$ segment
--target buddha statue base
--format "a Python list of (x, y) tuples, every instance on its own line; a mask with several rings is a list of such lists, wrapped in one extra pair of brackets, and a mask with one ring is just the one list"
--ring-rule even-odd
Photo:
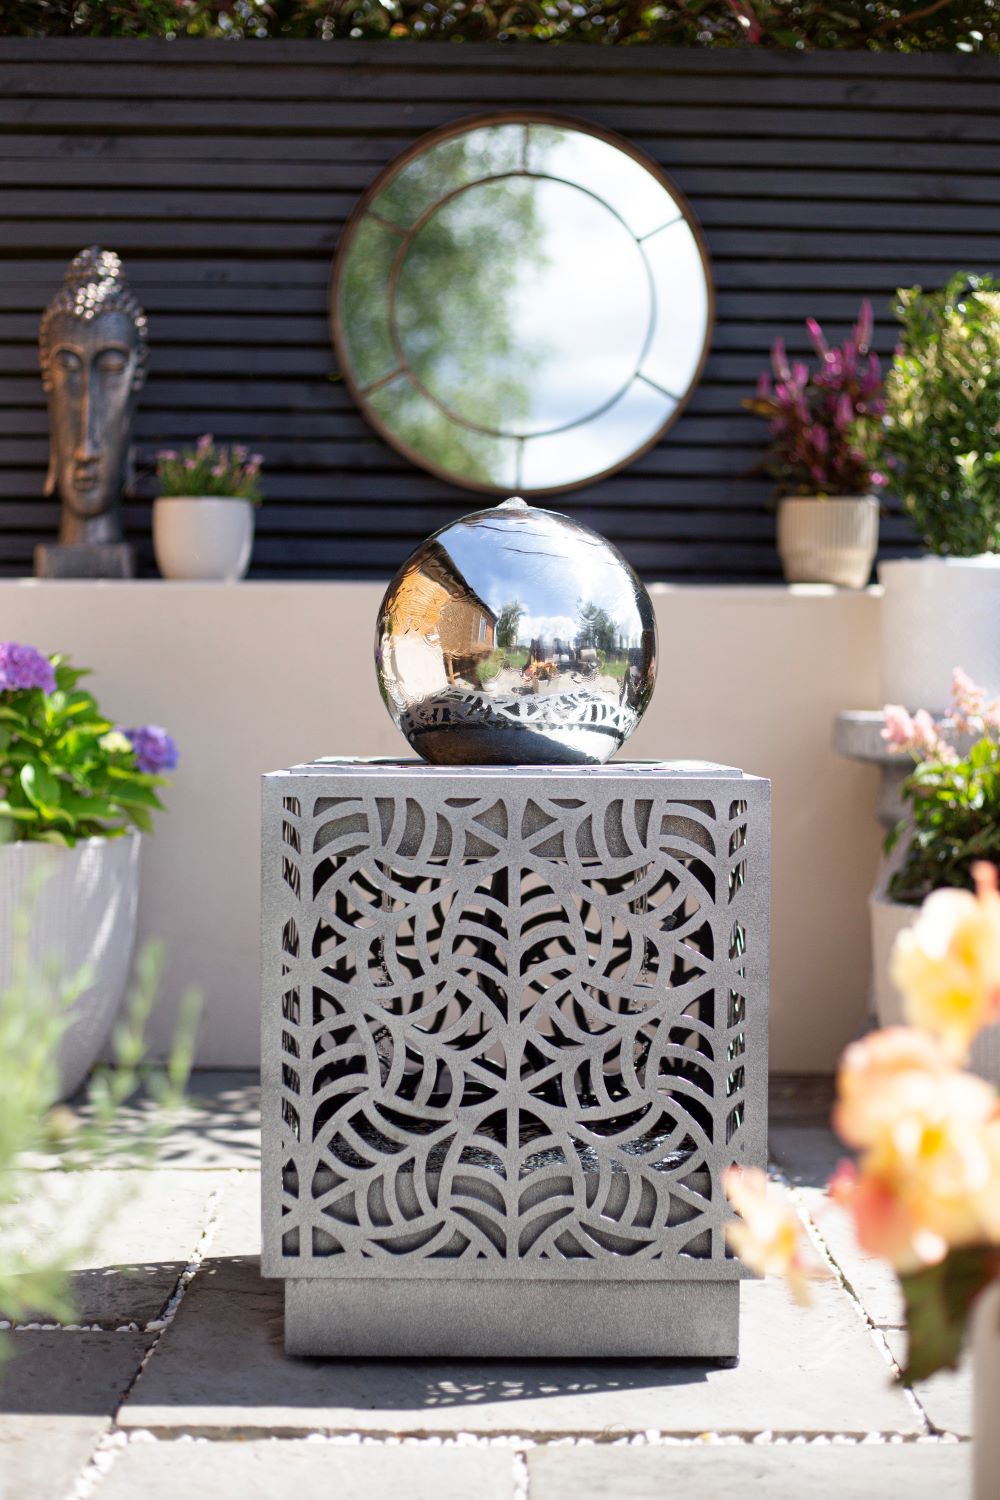
[(132, 579), (135, 575), (135, 550), (129, 543), (107, 543), (38, 545), (35, 550), (34, 563), (35, 577), (42, 579)]

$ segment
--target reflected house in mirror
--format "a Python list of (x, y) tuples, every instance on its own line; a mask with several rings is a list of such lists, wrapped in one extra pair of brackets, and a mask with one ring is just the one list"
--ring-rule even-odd
[(331, 298), (332, 327), (341, 371), (361, 409), (384, 438), (417, 464), (465, 488), (489, 492), (539, 494), (579, 486), (623, 467), (652, 445), (677, 417), (700, 376), (709, 343), (713, 298), (707, 255), (690, 207), (655, 164), (619, 137), (559, 116), (513, 114), (463, 122), (432, 134), (388, 166), (360, 201), (344, 232), (334, 265)]
[(439, 764), (594, 764), (606, 761), (636, 727), (652, 695), (656, 663), (655, 621), (650, 596), (620, 553), (601, 537), (567, 517), (531, 507), (520, 497), (465, 517), (435, 534), (412, 555), (390, 584), (381, 607), (376, 634), (376, 665), (385, 705), (415, 751)]

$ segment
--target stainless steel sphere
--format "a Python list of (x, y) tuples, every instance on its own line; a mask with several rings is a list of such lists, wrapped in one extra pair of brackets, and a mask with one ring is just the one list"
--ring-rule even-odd
[(393, 579), (381, 604), (376, 633), (376, 665), (385, 705), (415, 752), (436, 764), (502, 764), (603, 763), (622, 746), (639, 721), (652, 695), (656, 662), (655, 614), (647, 591), (618, 550), (594, 532), (564, 516), (513, 498), (494, 508), (473, 513), (438, 531), (418, 548)]

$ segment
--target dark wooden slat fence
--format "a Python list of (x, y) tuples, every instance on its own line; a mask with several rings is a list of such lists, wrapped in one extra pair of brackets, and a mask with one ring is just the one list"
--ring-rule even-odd
[[(761, 451), (762, 426), (739, 408), (780, 332), (793, 352), (806, 351), (802, 319), (813, 314), (840, 337), (866, 294), (876, 303), (878, 348), (893, 348), (892, 291), (901, 284), (939, 285), (954, 268), (1000, 269), (1000, 61), (955, 55), (817, 54), (413, 43), (182, 43), (0, 39), (0, 574), (27, 572), (34, 542), (53, 536), (57, 508), (42, 499), (48, 432), (35, 355), (38, 318), (73, 252), (94, 241), (118, 251), (150, 317), (152, 354), (136, 425), (143, 474), (126, 518), (148, 568), (152, 455), (209, 429), (224, 440), (248, 440), (266, 456), (268, 502), (261, 513), (254, 565), (257, 576), (387, 575), (426, 533), (482, 502), (411, 467), (369, 431), (338, 379), (325, 316), (329, 265), (343, 224), (361, 191), (390, 159), (428, 129), (491, 108), (559, 109), (626, 134), (660, 162), (691, 200), (706, 233), (718, 291), (717, 324), (705, 376), (684, 417), (653, 451), (621, 475), (550, 501), (615, 539), (645, 576), (693, 581), (769, 579), (778, 576), (767, 482), (750, 473)], [(906, 520), (891, 511), (882, 524), (885, 556), (915, 549)]]

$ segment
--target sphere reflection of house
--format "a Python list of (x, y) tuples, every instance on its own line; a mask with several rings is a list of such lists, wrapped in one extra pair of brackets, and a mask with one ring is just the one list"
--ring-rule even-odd
[(432, 542), (405, 572), (395, 593), (394, 632), (384, 651), (399, 669), (397, 675), (427, 695), (462, 678), (476, 682), (478, 665), (494, 651), (497, 616), (467, 584), (442, 547)]

